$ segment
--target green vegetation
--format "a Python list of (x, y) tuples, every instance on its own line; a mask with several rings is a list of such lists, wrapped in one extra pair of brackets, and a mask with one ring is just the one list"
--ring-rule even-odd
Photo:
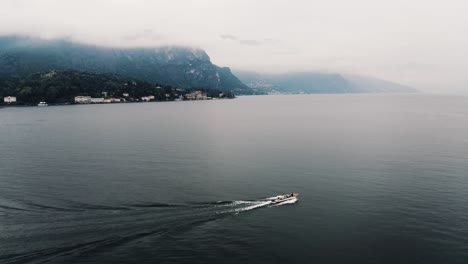
[(236, 78), (228, 68), (222, 68), (212, 64), (208, 55), (203, 50), (184, 47), (130, 48), (119, 48), (99, 47), (62, 40), (46, 40), (22, 37), (0, 37), (0, 77), (24, 77), (39, 72), (45, 72), (53, 70), (72, 70), (104, 74), (116, 74), (152, 83), (158, 82), (175, 87), (191, 89), (202, 87), (216, 89), (226, 92), (233, 92), (237, 94), (253, 94), (252, 90)]
[(0, 77), (0, 97), (11, 96), (16, 96), (19, 104), (34, 105), (41, 101), (45, 101), (51, 104), (65, 104), (74, 102), (74, 97), (81, 95), (95, 97), (104, 97), (103, 92), (109, 97), (122, 98), (124, 93), (128, 93), (127, 101), (135, 101), (144, 96), (154, 96), (156, 101), (161, 101), (174, 100), (191, 92), (196, 90), (206, 93), (206, 97), (218, 98), (222, 93), (221, 97), (234, 98), (233, 92), (222, 92), (221, 90), (205, 88), (201, 89), (182, 89), (156, 83), (152, 84), (151, 83), (117, 75), (92, 73), (69, 70), (63, 71), (52, 71), (33, 74), (26, 77)]

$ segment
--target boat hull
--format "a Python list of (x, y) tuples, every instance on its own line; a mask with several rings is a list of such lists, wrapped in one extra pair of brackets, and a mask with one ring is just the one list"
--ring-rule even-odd
[(296, 199), (299, 194), (298, 193), (294, 193), (291, 195), (292, 194), (288, 194), (277, 196), (274, 200), (273, 198), (272, 203), (280, 203), (291, 200)]

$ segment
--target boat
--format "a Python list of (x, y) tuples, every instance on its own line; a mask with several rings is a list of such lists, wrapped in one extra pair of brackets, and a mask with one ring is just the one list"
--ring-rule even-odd
[(49, 105), (45, 102), (41, 102), (36, 106), (47, 106)]
[(299, 194), (297, 193), (292, 193), (288, 194), (280, 195), (275, 197), (270, 201), (273, 203), (279, 203), (295, 199), (298, 199), (296, 198)]

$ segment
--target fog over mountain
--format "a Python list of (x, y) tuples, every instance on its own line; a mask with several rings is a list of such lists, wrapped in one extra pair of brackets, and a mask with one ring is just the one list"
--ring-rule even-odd
[(368, 77), (353, 75), (345, 75), (337, 73), (305, 72), (294, 72), (279, 74), (265, 74), (247, 71), (235, 70), (234, 73), (239, 79), (250, 87), (267, 93), (304, 93), (308, 94), (315, 93), (415, 93), (419, 91), (411, 87), (384, 80)]
[(170, 46), (155, 48), (113, 48), (81, 44), (59, 39), (55, 40), (46, 40), (34, 38), (14, 37), (0, 37), (0, 77), (19, 76), (25, 76), (39, 72), (54, 70), (66, 70), (70, 69), (89, 72), (118, 74), (124, 76), (162, 84), (186, 88), (211, 88), (234, 92), (238, 94), (252, 94), (251, 90), (236, 78), (227, 67), (219, 67), (211, 63), (208, 55), (204, 50), (185, 47)]
[(240, 69), (265, 73), (306, 72), (335, 72), (346, 74), (370, 76), (408, 85), (424, 92), (447, 93), (468, 91), (468, 34), (468, 2), (463, 0), (421, 0), (407, 1), (403, 0), (387, 1), (361, 0), (351, 1), (339, 0), (321, 1), (241, 0), (157, 1), (133, 0), (73, 0), (69, 1), (47, 0), (7, 0), (0, 3), (0, 35), (17, 35), (38, 37), (48, 39), (65, 38), (72, 41), (108, 47), (158, 47), (172, 45), (200, 48), (206, 51), (214, 64)]

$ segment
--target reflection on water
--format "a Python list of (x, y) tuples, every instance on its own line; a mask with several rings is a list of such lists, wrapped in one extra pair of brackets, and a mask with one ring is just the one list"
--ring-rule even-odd
[[(312, 95), (308, 96), (280, 96), (240, 97), (234, 100), (192, 102), (9, 108), (0, 108), (0, 263), (99, 263), (112, 262), (191, 263), (195, 262), (228, 263), (281, 263), (285, 262), (326, 263), (463, 263), (467, 260), (468, 234), (468, 137), (468, 97), (409, 95)], [(301, 193), (298, 200), (275, 205), (266, 197), (293, 192)]]

